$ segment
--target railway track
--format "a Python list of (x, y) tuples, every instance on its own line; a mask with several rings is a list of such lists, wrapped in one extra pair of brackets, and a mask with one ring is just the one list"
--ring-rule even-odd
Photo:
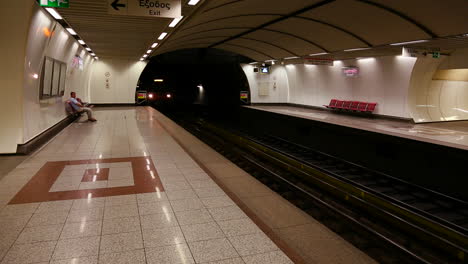
[[(331, 220), (329, 227), (375, 258), (384, 263), (467, 263), (466, 259), (468, 240), (467, 235), (468, 207), (466, 202), (429, 190), (395, 178), (293, 143), (271, 135), (252, 135), (246, 132), (228, 130), (206, 122), (180, 119), (176, 121), (273, 189), (305, 211), (326, 222)], [(317, 216), (317, 210), (309, 210), (310, 206), (323, 208)], [(384, 253), (391, 247), (392, 254)], [(351, 225), (351, 229), (343, 225)], [(377, 241), (382, 246), (376, 246)]]

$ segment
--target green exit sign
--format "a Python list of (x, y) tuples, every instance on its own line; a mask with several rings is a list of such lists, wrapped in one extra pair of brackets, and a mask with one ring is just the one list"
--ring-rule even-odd
[(47, 7), (53, 7), (64, 8), (68, 8), (69, 6), (69, 0), (40, 0), (40, 6)]
[(440, 58), (440, 52), (434, 52), (432, 53), (433, 57), (434, 58)]

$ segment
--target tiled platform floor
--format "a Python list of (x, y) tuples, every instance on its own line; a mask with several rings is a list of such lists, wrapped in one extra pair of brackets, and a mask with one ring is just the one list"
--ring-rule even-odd
[(360, 129), (412, 139), (420, 141), (468, 150), (468, 121), (439, 122), (437, 123), (423, 123), (415, 124), (409, 121), (399, 120), (393, 120), (374, 118), (368, 118), (329, 111), (292, 106), (279, 106), (258, 105), (254, 106), (247, 106), (250, 108), (303, 118), (345, 126)]
[(374, 263), (374, 261), (280, 197), (158, 112), (147, 107), (95, 110), (98, 123), (76, 122), (66, 129), (43, 148), (24, 161), (0, 181), (0, 263), (220, 263), (227, 264), (248, 263), (321, 263)]

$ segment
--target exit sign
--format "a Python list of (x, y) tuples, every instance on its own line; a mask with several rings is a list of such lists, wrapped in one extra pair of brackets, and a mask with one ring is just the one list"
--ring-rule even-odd
[(440, 58), (440, 52), (433, 52), (432, 55), (433, 58)]
[(47, 7), (53, 7), (64, 8), (68, 8), (69, 6), (69, 0), (40, 0), (40, 6)]

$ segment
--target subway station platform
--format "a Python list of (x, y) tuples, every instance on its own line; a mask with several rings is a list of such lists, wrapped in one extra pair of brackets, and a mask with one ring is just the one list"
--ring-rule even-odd
[(375, 263), (375, 261), (288, 202), (157, 111), (149, 107), (95, 108), (96, 122), (77, 121), (64, 130), (47, 144), (13, 169), (0, 182), (0, 263), (222, 263), (226, 264), (249, 263)]
[(265, 111), (328, 123), (334, 124), (342, 126), (385, 134), (429, 143), (442, 145), (450, 147), (468, 150), (468, 121), (438, 122), (440, 123), (422, 123), (416, 124), (409, 120), (397, 119), (378, 118), (353, 115), (333, 111), (308, 108), (297, 106), (284, 106), (262, 105), (246, 106), (246, 107), (259, 110)]

